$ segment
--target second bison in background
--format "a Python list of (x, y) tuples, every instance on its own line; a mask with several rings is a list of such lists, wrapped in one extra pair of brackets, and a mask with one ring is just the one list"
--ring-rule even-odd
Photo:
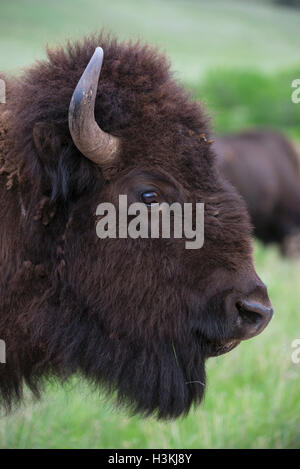
[(278, 243), (283, 253), (290, 256), (300, 255), (300, 169), (296, 150), (290, 142), (282, 135), (274, 131), (264, 130), (251, 130), (218, 138), (214, 145), (217, 153), (222, 172), (235, 187), (245, 200), (254, 226), (254, 234), (265, 243)]

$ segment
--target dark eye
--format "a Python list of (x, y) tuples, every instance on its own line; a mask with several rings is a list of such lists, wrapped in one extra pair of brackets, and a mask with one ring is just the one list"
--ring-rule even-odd
[(141, 194), (141, 201), (147, 205), (158, 204), (159, 202), (159, 195), (157, 192), (153, 191), (146, 191)]

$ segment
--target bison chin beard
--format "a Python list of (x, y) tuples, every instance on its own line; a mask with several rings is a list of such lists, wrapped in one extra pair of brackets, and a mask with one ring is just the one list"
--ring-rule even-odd
[(205, 389), (205, 368), (204, 361), (199, 353), (199, 345), (192, 350), (191, 344), (176, 345), (171, 342), (153, 342), (147, 347), (143, 348), (136, 343), (116, 343), (112, 340), (104, 338), (91, 341), (89, 336), (89, 343), (84, 346), (79, 346), (77, 352), (72, 349), (72, 355), (64, 355), (64, 359), (58, 368), (68, 373), (78, 372), (99, 388), (105, 390), (109, 396), (117, 390), (117, 403), (128, 410), (132, 414), (139, 414), (146, 417), (152, 415), (159, 419), (171, 419), (188, 413), (193, 404), (199, 404), (203, 397)]
[(133, 413), (137, 412), (143, 415), (148, 416), (152, 414), (162, 419), (174, 418), (188, 413), (192, 405), (201, 402), (205, 388), (205, 369), (204, 362), (196, 351), (191, 351), (191, 343), (179, 346), (169, 342), (151, 344), (151, 350), (138, 350), (130, 349), (113, 378), (111, 382), (115, 381), (118, 391), (118, 401), (128, 406)]
[(96, 388), (107, 393), (108, 397), (116, 392), (117, 397), (116, 402), (133, 414), (138, 414), (147, 417), (152, 415), (159, 419), (172, 419), (187, 414), (192, 406), (201, 403), (205, 389), (205, 356), (198, 342), (174, 343), (170, 341), (155, 341), (143, 346), (139, 340), (131, 341), (113, 338), (101, 331), (91, 319), (86, 321), (79, 315), (72, 323), (59, 325), (50, 339), (49, 331), (33, 331), (31, 354), (26, 357), (26, 361), (7, 364), (5, 375), (0, 383), (0, 395), (9, 410), (13, 403), (21, 400), (23, 396), (23, 382), (27, 384), (37, 398), (40, 394), (40, 390), (48, 376), (55, 377), (63, 383), (74, 374), (84, 377)]
[[(46, 347), (46, 355), (43, 362), (51, 365), (51, 373), (64, 380), (74, 374), (80, 374), (99, 389), (106, 391), (108, 395), (117, 391), (117, 403), (127, 408), (131, 414), (139, 413), (144, 416), (154, 415), (156, 418), (163, 419), (175, 418), (183, 414), (187, 414), (193, 404), (199, 404), (204, 394), (205, 386), (205, 375), (204, 356), (198, 343), (191, 341), (177, 343), (165, 340), (153, 339), (147, 343), (138, 337), (119, 337), (102, 329), (94, 314), (88, 318), (80, 311), (70, 322), (58, 325), (50, 332), (46, 326), (43, 332), (43, 342)], [(43, 376), (43, 371), (35, 364), (35, 371)], [(57, 315), (58, 324), (60, 322), (59, 314)], [(47, 325), (54, 324), (52, 320)]]

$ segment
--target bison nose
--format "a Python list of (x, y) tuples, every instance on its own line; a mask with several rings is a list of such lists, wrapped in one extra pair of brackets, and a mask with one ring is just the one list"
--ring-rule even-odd
[(238, 328), (241, 335), (242, 340), (248, 339), (255, 336), (261, 332), (267, 325), (271, 319), (273, 314), (273, 309), (271, 304), (266, 294), (266, 298), (262, 301), (257, 300), (248, 298), (241, 299), (236, 303), (236, 307), (238, 312)]

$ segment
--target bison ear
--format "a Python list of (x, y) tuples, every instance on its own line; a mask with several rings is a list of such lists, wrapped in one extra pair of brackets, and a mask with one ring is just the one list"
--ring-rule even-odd
[(39, 122), (34, 125), (33, 132), (33, 139), (38, 158), (43, 170), (42, 183), (43, 191), (51, 196), (52, 200), (60, 200), (69, 201), (80, 196), (88, 191), (93, 185), (96, 176), (94, 169), (86, 158), (81, 158), (79, 152), (74, 147), (72, 140), (61, 130), (57, 126), (50, 122)]
[(63, 146), (58, 130), (55, 125), (49, 122), (38, 122), (34, 125), (33, 132), (33, 139), (39, 162), (42, 169), (41, 178), (41, 186), (44, 193), (51, 196), (53, 200), (60, 196), (61, 192), (61, 179), (59, 173), (59, 164), (63, 150)]
[(51, 163), (57, 164), (58, 158), (60, 154), (62, 146), (62, 143), (57, 130), (54, 124), (47, 122), (39, 122), (34, 125), (33, 132), (33, 136), (34, 144), (41, 162), (44, 164)]

